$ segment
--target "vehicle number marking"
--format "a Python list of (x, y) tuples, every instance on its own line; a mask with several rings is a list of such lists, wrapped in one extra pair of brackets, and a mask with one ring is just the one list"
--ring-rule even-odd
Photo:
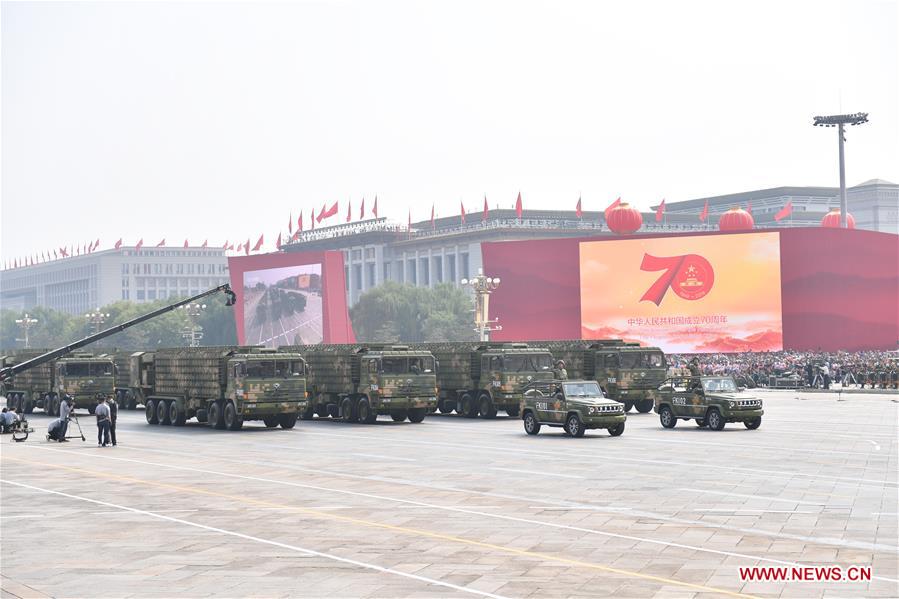
[(550, 409), (548, 403), (546, 402), (536, 402), (536, 409), (546, 411)]
[(501, 387), (502, 383), (501, 381), (497, 381), (495, 380), (491, 382), (493, 387), (497, 388)]
[(607, 380), (608, 383), (615, 384), (617, 383), (617, 377), (608, 377)]
[(686, 398), (682, 397), (674, 397), (672, 401), (673, 404), (678, 405), (685, 405), (688, 403), (687, 402)]

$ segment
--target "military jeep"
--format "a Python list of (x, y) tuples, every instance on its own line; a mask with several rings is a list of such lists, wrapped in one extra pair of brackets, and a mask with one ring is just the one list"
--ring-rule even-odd
[(743, 391), (730, 376), (677, 376), (666, 379), (659, 388), (659, 392), (654, 409), (659, 415), (662, 426), (666, 428), (675, 428), (678, 419), (687, 420), (693, 419), (700, 428), (708, 427), (714, 430), (723, 430), (727, 423), (742, 422), (747, 429), (754, 430), (760, 426), (763, 413), (762, 400)]
[(624, 409), (624, 404), (605, 397), (597, 382), (592, 380), (542, 380), (529, 383), (523, 386), (523, 399), (521, 403), (521, 411), (525, 432), (530, 435), (538, 434), (542, 425), (554, 427), (562, 427), (567, 435), (574, 437), (582, 437), (587, 429), (606, 428), (612, 436), (619, 436), (624, 432), (626, 416)]

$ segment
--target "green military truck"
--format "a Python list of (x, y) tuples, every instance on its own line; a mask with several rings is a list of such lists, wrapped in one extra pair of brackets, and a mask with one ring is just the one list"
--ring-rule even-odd
[[(35, 408), (43, 410), (47, 415), (58, 415), (62, 397), (69, 397), (73, 399), (76, 407), (85, 408), (92, 414), (100, 398), (110, 398), (114, 392), (115, 365), (112, 359), (103, 355), (98, 356), (88, 353), (72, 353), (66, 357), (44, 362), (37, 366), (16, 374), (12, 380), (5, 381), (8, 407), (15, 409), (21, 409), (23, 413), (30, 414)], [(47, 350), (24, 350), (3, 358), (3, 366), (13, 366), (44, 354)]]
[(441, 413), (450, 413), (454, 410), (468, 418), (494, 418), (501, 409), (514, 418), (520, 414), (523, 386), (536, 380), (549, 380), (553, 378), (551, 353), (544, 347), (520, 343), (461, 343), (427, 344), (418, 346), (430, 350), (437, 360), (437, 384), (439, 391), (438, 408)]
[(719, 431), (724, 429), (727, 423), (742, 422), (747, 429), (754, 430), (760, 426), (764, 412), (762, 400), (743, 391), (730, 376), (680, 376), (667, 379), (659, 388), (660, 392), (656, 399), (655, 408), (663, 428), (675, 428), (678, 419), (688, 420), (693, 419), (700, 428), (706, 427)]
[(524, 386), (524, 395), (521, 412), (525, 431), (530, 435), (538, 434), (543, 424), (552, 427), (562, 427), (567, 435), (574, 437), (582, 437), (588, 429), (608, 429), (610, 436), (619, 436), (624, 432), (626, 417), (623, 404), (605, 397), (596, 381), (590, 380), (554, 380), (550, 381), (535, 381)]
[(135, 352), (131, 357), (131, 391), (137, 400), (145, 405), (146, 421), (151, 424), (182, 426), (191, 418), (217, 429), (239, 430), (247, 420), (262, 420), (267, 427), (294, 428), (299, 413), (306, 408), (306, 367), (302, 356), (298, 353), (279, 351), (269, 348), (224, 346), (209, 347), (161, 349), (153, 352)]
[(659, 384), (667, 377), (667, 365), (663, 351), (656, 347), (644, 347), (637, 343), (629, 343), (619, 339), (603, 340), (571, 340), (536, 342), (548, 348), (556, 360), (563, 360), (570, 378), (597, 380), (607, 397), (623, 402), (626, 412), (635, 407), (641, 414), (652, 411)]
[(379, 415), (389, 415), (396, 422), (407, 420), (419, 424), (436, 405), (435, 359), (428, 350), (413, 349), (405, 345), (367, 345), (343, 344), (337, 345), (282, 346), (281, 350), (302, 352), (309, 364), (310, 401), (300, 418), (308, 420), (315, 415), (351, 422), (374, 423)]

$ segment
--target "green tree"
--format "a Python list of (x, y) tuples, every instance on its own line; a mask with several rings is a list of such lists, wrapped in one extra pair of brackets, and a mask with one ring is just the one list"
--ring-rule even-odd
[(389, 282), (362, 295), (357, 303), (349, 312), (357, 339), (366, 342), (466, 341), (476, 339), (472, 319), (473, 299), (464, 291), (449, 284), (438, 285), (433, 288), (423, 288)]

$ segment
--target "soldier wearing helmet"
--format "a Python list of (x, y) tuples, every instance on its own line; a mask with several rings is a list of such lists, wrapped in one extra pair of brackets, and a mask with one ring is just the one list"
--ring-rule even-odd
[(555, 366), (553, 373), (554, 379), (567, 380), (568, 376), (564, 361), (560, 359), (556, 361)]

